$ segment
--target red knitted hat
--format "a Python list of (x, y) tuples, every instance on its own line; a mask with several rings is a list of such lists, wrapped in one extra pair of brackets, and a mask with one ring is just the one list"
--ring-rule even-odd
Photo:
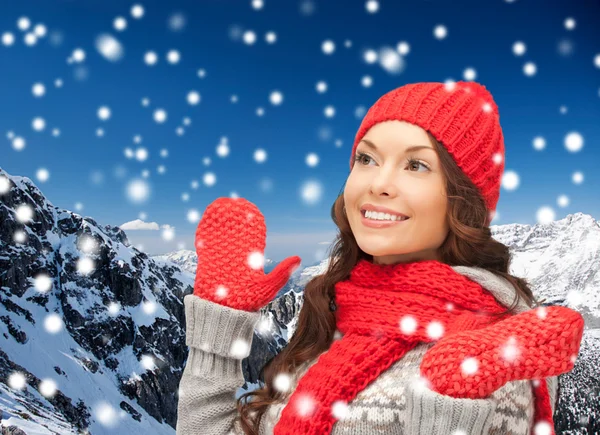
[(490, 92), (480, 83), (459, 81), (446, 83), (428, 82), (408, 84), (395, 89), (380, 97), (365, 115), (356, 135), (350, 161), (350, 169), (352, 169), (357, 145), (371, 127), (378, 123), (390, 120), (402, 120), (416, 125), (430, 132), (446, 149), (460, 168), (478, 188), (484, 199), (489, 213), (494, 214), (499, 197), (501, 179), (504, 169), (504, 156), (505, 152), (503, 135), (499, 121), (498, 109)]

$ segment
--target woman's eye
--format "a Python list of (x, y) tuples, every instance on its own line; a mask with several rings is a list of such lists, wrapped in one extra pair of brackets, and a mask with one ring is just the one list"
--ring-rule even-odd
[[(411, 168), (415, 166), (416, 164), (417, 170), (421, 165), (426, 171), (430, 170), (428, 166), (420, 161), (413, 158), (407, 158), (406, 161), (407, 166)], [(354, 158), (355, 162), (359, 162), (361, 164), (368, 164), (364, 162), (363, 158), (369, 159), (369, 161), (373, 159), (368, 155), (364, 153), (357, 153)]]
[(355, 161), (356, 161), (362, 164), (363, 162), (362, 158), (365, 157), (368, 159), (371, 159), (371, 157), (366, 154), (362, 153), (359, 153), (355, 155)]
[(425, 164), (420, 161), (413, 158), (408, 158), (407, 161), (408, 166), (415, 165), (424, 167), (427, 171), (429, 171), (429, 167)]

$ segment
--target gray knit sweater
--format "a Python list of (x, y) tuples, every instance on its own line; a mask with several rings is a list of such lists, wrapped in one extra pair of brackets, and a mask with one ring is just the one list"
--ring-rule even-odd
[[(414, 380), (418, 375), (420, 362), (424, 354), (434, 343), (423, 343), (415, 347), (372, 382), (349, 403), (347, 416), (334, 424), (332, 434), (360, 435), (383, 434), (448, 435), (460, 430), (467, 434), (482, 434), (523, 435), (531, 433), (534, 409), (532, 386), (529, 381), (516, 381), (508, 383), (485, 399), (457, 399), (425, 389), (415, 387)], [(252, 313), (223, 306), (188, 294), (184, 299), (186, 319), (186, 344), (190, 347), (189, 354), (179, 386), (178, 418), (176, 429), (177, 435), (244, 434), (239, 423), (235, 393), (244, 383), (241, 360), (249, 355), (254, 329), (260, 318), (260, 312)], [(483, 269), (455, 265), (454, 270), (477, 282), (493, 294), (497, 301), (508, 307), (514, 298), (515, 289), (509, 282)], [(259, 430), (261, 435), (271, 434), (291, 393), (308, 368), (317, 362), (318, 357), (301, 365), (291, 377), (292, 386), (284, 402), (272, 405), (262, 417)], [(548, 383), (552, 408), (555, 408), (558, 384), (556, 377), (550, 377)], [(531, 308), (521, 301), (517, 313)]]

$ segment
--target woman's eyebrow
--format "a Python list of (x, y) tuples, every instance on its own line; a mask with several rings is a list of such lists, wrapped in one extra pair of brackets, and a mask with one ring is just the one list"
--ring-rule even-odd
[[(433, 147), (422, 145), (412, 145), (405, 149), (405, 152), (416, 151), (414, 150), (424, 149), (428, 149), (436, 151), (432, 148)], [(366, 139), (362, 139), (361, 142), (363, 142), (371, 148), (375, 150), (377, 150), (377, 148), (375, 144), (370, 141)]]

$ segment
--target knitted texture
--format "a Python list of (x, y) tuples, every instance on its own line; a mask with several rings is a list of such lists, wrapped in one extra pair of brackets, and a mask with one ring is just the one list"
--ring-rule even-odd
[[(274, 429), (274, 434), (329, 434), (336, 420), (343, 418), (345, 405), (383, 372), (418, 344), (440, 341), (426, 353), (421, 366), (424, 384), (438, 393), (473, 399), (487, 396), (510, 380), (533, 379), (545, 383), (545, 377), (567, 372), (573, 367), (583, 331), (583, 319), (578, 313), (563, 307), (545, 307), (546, 318), (541, 322), (534, 310), (493, 321), (488, 314), (503, 312), (504, 308), (479, 284), (454, 271), (449, 265), (433, 260), (387, 265), (377, 265), (361, 259), (351, 272), (349, 279), (335, 284), (337, 309), (336, 314), (337, 327), (345, 335), (330, 346), (300, 380)], [(536, 412), (534, 423), (553, 425), (547, 388), (535, 388)], [(502, 360), (501, 347), (509, 337), (515, 337), (523, 354), (536, 360), (517, 359), (510, 363)], [(460, 366), (467, 355), (480, 359), (479, 369), (475, 376), (462, 374)], [(471, 332), (464, 332), (464, 325), (470, 325)], [(532, 321), (535, 327), (529, 328), (524, 325)]]
[(444, 146), (458, 166), (469, 178), (479, 190), (484, 199), (489, 212), (495, 212), (500, 193), (501, 178), (504, 170), (504, 157), (505, 151), (503, 135), (499, 120), (498, 108), (490, 92), (480, 83), (459, 81), (455, 83), (447, 83), (427, 82), (404, 85), (385, 94), (377, 100), (364, 117), (356, 134), (350, 160), (350, 169), (352, 169), (357, 145), (371, 127), (378, 123), (393, 120), (405, 121), (416, 125), (428, 131)]
[(195, 236), (195, 245), (198, 259), (193, 294), (202, 298), (232, 308), (255, 312), (269, 303), (286, 283), (295, 269), (299, 266), (301, 259), (297, 256), (288, 257), (278, 264), (267, 276), (264, 272), (264, 251), (266, 243), (266, 227), (264, 217), (256, 205), (243, 198), (219, 197), (207, 207), (197, 228)]
[[(420, 366), (425, 354), (436, 342), (419, 344), (377, 377), (349, 403), (345, 417), (334, 424), (331, 435), (396, 435), (400, 433), (415, 435), (446, 435), (460, 431), (466, 434), (491, 434), (514, 435), (531, 433), (535, 409), (534, 390), (535, 382), (525, 380), (509, 382), (485, 399), (476, 400), (451, 397), (414, 385), (420, 374)], [(240, 417), (236, 410), (236, 397), (244, 383), (244, 373), (240, 359), (245, 356), (237, 351), (223, 357), (224, 350), (236, 347), (236, 342), (251, 340), (260, 317), (258, 313), (250, 313), (221, 306), (189, 294), (184, 299), (186, 314), (186, 342), (190, 347), (187, 361), (178, 392), (177, 435), (222, 435), (226, 433), (245, 434), (240, 425)], [(475, 281), (492, 294), (497, 301), (507, 308), (513, 302), (515, 291), (513, 284), (488, 270), (476, 267), (452, 266), (453, 270)], [(269, 407), (260, 420), (259, 435), (273, 435), (273, 429), (297, 384), (310, 366), (316, 364), (323, 352), (290, 370), (289, 387), (284, 397)], [(556, 408), (555, 412), (562, 413), (568, 404), (564, 397), (558, 402), (558, 376), (546, 378), (552, 406), (561, 402), (563, 409)], [(521, 297), (515, 308), (515, 314), (532, 310)], [(341, 331), (335, 330), (334, 340), (342, 337)], [(248, 347), (255, 346), (248, 341)]]
[(484, 398), (503, 385), (512, 380), (536, 379), (542, 377), (552, 376), (570, 371), (573, 367), (583, 332), (583, 318), (578, 312), (563, 307), (552, 306), (537, 308), (509, 318), (484, 329), (464, 331), (441, 339), (425, 356), (421, 365), (421, 373), (433, 382), (434, 391), (462, 398)]

